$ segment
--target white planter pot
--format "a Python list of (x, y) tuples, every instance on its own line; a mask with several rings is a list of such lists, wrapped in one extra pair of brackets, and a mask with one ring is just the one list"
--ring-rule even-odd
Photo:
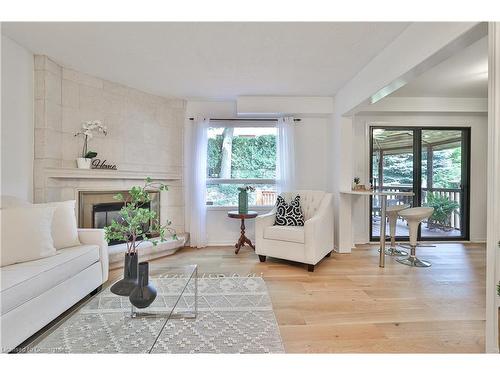
[(79, 169), (90, 169), (91, 167), (91, 163), (92, 159), (90, 158), (77, 158), (77, 165)]

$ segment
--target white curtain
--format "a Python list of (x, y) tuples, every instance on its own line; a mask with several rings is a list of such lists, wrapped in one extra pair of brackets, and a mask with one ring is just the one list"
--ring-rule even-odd
[(209, 125), (209, 119), (196, 119), (193, 125), (191, 141), (190, 154), (191, 167), (189, 175), (189, 191), (190, 213), (189, 218), (190, 242), (190, 246), (199, 248), (207, 246), (206, 221), (206, 184), (207, 162), (207, 145), (208, 139), (207, 132)]
[(294, 141), (294, 121), (293, 117), (284, 117), (278, 119), (277, 126), (277, 157), (276, 176), (277, 192), (279, 193), (293, 191), (295, 190), (295, 164)]

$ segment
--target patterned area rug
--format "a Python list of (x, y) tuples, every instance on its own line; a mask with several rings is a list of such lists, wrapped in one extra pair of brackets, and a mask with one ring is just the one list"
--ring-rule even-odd
[[(198, 314), (196, 319), (170, 318), (157, 340), (157, 335), (165, 322), (165, 318), (149, 317), (131, 319), (128, 301), (123, 297), (116, 296), (107, 289), (98, 294), (29, 351), (37, 353), (148, 353), (152, 347), (151, 353), (284, 353), (282, 342), (270, 299), (264, 280), (259, 277), (218, 277), (198, 279)], [(185, 281), (175, 278), (151, 279), (157, 288), (158, 295), (151, 308), (157, 311), (170, 311), (177, 298), (179, 289), (184, 287)], [(176, 307), (175, 313), (192, 311), (194, 300), (194, 283), (190, 283)]]

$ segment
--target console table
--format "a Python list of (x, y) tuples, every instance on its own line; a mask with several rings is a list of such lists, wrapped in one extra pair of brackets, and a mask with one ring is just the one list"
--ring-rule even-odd
[(248, 213), (240, 213), (237, 211), (228, 211), (228, 218), (241, 219), (241, 224), (240, 228), (241, 230), (240, 237), (235, 245), (235, 254), (239, 254), (238, 253), (241, 247), (245, 245), (245, 243), (249, 245), (253, 250), (256, 250), (250, 239), (247, 238), (245, 234), (245, 219), (252, 219), (258, 216), (258, 213), (255, 211), (248, 211)]

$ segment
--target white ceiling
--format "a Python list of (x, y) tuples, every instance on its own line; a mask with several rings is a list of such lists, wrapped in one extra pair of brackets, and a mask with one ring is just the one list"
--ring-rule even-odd
[(448, 97), (471, 98), (487, 98), (488, 84), (488, 38), (484, 37), (436, 66), (425, 72), (414, 80), (395, 92), (392, 96), (413, 97)]
[(48, 55), (61, 64), (89, 74), (161, 95), (194, 98), (233, 99), (240, 95), (281, 95), (332, 96), (378, 53), (407, 27), (409, 23), (371, 22), (333, 22), (329, 23), (2, 23), (2, 32), (35, 53)]

